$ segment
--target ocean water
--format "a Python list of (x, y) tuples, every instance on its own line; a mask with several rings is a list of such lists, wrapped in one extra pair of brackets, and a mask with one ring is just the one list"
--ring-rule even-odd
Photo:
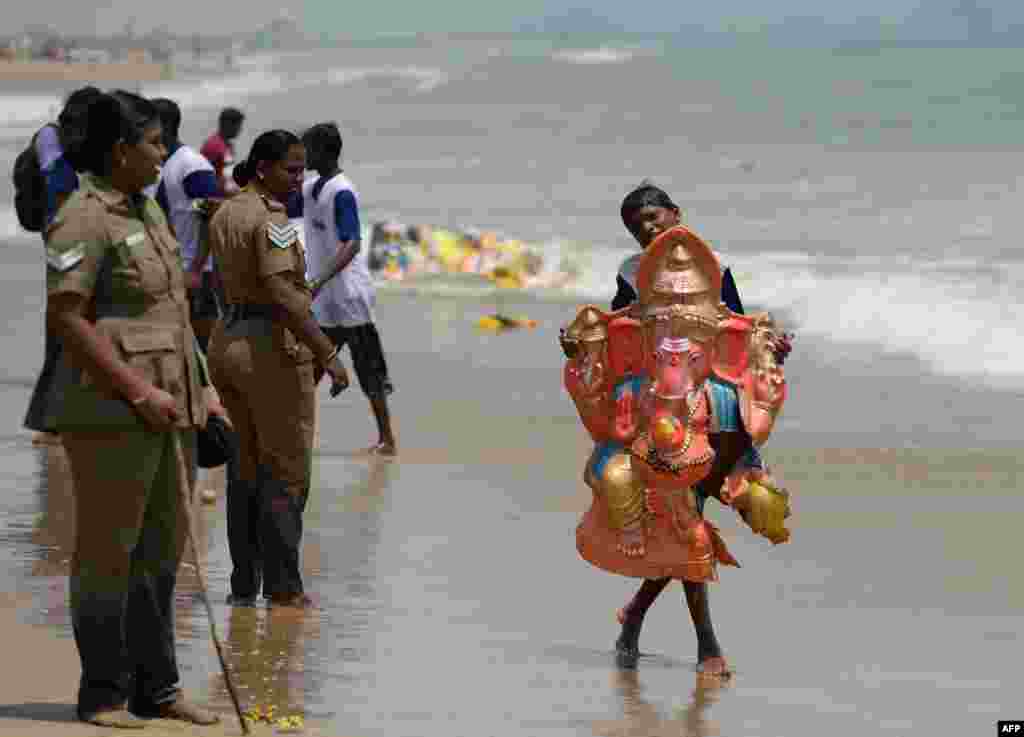
[[(690, 49), (678, 40), (567, 36), (391, 38), (333, 49), (246, 58), (237, 72), (223, 77), (143, 85), (143, 94), (177, 98), (185, 111), (184, 138), (198, 145), (213, 127), (217, 110), (226, 103), (242, 107), (249, 117), (239, 146), (243, 153), (257, 132), (273, 127), (299, 128), (326, 119), (338, 120), (346, 140), (345, 165), (360, 191), (366, 220), (395, 217), (405, 222), (489, 229), (541, 244), (550, 264), (570, 263), (581, 275), (569, 291), (535, 293), (536, 299), (606, 300), (612, 295), (617, 264), (635, 249), (617, 213), (621, 197), (644, 178), (654, 179), (676, 199), (687, 223), (710, 241), (737, 273), (745, 303), (782, 314), (792, 329), (863, 350), (913, 354), (937, 372), (996, 387), (1023, 387), (1024, 265), (1016, 233), (1021, 178), (1017, 164), (1024, 111), (1022, 49), (793, 50), (746, 46), (724, 49)], [(59, 104), (59, 90), (1, 89), (0, 165), (7, 166), (25, 139)], [(18, 229), (5, 183), (0, 190), (0, 240), (14, 248), (39, 242)]]

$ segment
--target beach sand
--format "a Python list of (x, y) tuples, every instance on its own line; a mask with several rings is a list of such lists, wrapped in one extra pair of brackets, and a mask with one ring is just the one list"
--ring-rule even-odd
[(67, 63), (47, 61), (0, 61), (0, 82), (42, 82), (65, 83), (70, 82), (100, 84), (138, 82), (153, 82), (168, 79), (173, 75), (173, 69), (170, 65), (152, 62)]
[[(362, 453), (376, 438), (369, 407), (356, 386), (333, 401), (321, 386), (321, 429), (304, 548), (305, 579), (320, 608), (304, 616), (224, 606), (229, 569), (222, 498), (200, 510), (201, 537), (218, 625), (245, 705), (276, 703), (279, 713), (305, 713), (307, 735), (660, 735), (985, 734), (998, 719), (1019, 718), (1019, 673), (1024, 646), (1018, 633), (1024, 591), (1012, 545), (1024, 505), (1016, 486), (1024, 466), (1015, 429), (1021, 397), (929, 374), (912, 358), (798, 337), (790, 360), (791, 398), (765, 453), (793, 494), (792, 543), (775, 547), (750, 533), (729, 509), (708, 507), (743, 568), (723, 570), (710, 595), (718, 634), (737, 675), (725, 685), (697, 676), (694, 638), (678, 585), (668, 589), (647, 619), (638, 671), (619, 671), (613, 663), (614, 611), (628, 599), (637, 582), (604, 574), (581, 562), (574, 550), (574, 526), (591, 498), (580, 477), (589, 446), (563, 388), (557, 329), (573, 317), (572, 305), (532, 303), (509, 297), (472, 301), (383, 295), (378, 320), (396, 389), (391, 401), (401, 454), (391, 461)], [(6, 655), (0, 682), (0, 735), (89, 735), (110, 733), (72, 722), (78, 666), (65, 602), (74, 510), (61, 449), (35, 446), (18, 426), (41, 355), (37, 253), (11, 251), (2, 281), (5, 304), (18, 306), (1, 339), (11, 350), (0, 398), (9, 426), (0, 439), (0, 592), (0, 647)], [(188, 567), (182, 570), (178, 611), (179, 658), (185, 690), (224, 715), (222, 726), (199, 730), (163, 723), (148, 733), (238, 734)], [(497, 310), (538, 319), (537, 329), (494, 334), (475, 329), (476, 319)]]

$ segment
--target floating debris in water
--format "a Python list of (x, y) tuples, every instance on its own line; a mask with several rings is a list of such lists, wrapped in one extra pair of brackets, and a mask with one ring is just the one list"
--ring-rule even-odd
[(480, 318), (477, 323), (477, 327), (481, 329), (495, 331), (500, 331), (508, 329), (527, 328), (534, 328), (538, 325), (536, 321), (525, 317), (514, 317), (497, 314)]
[(245, 712), (244, 716), (247, 721), (257, 723), (261, 722), (274, 726), (278, 733), (295, 733), (304, 730), (304, 719), (303, 715), (281, 716), (275, 716), (276, 707), (272, 705), (256, 705)]

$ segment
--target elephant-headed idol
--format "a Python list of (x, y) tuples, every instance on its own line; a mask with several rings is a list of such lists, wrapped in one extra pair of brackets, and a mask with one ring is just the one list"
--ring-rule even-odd
[[(769, 315), (738, 315), (721, 303), (721, 268), (709, 246), (690, 230), (680, 225), (662, 233), (646, 249), (637, 271), (638, 302), (620, 311), (607, 313), (589, 304), (562, 333), (562, 346), (567, 358), (563, 380), (595, 445), (583, 475), (594, 494), (593, 503), (577, 528), (577, 548), (582, 557), (599, 568), (627, 576), (702, 581), (716, 579), (716, 564), (737, 565), (715, 527), (702, 516), (703, 503), (695, 487), (709, 475), (716, 456), (709, 439), (716, 409), (707, 387), (711, 376), (734, 387), (742, 420), (756, 446), (765, 443), (786, 397), (785, 378), (774, 358), (776, 331)], [(789, 508), (775, 516), (741, 506), (762, 503), (779, 508), (781, 495), (752, 494), (734, 477), (730, 489), (744, 519), (768, 520), (779, 527)], [(764, 535), (779, 538), (783, 532), (760, 530)]]

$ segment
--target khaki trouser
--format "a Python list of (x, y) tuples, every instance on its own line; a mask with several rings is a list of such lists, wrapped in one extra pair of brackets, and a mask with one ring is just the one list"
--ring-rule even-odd
[(209, 362), (212, 378), (238, 434), (239, 458), (237, 478), (232, 480), (227, 494), (229, 541), (233, 564), (232, 593), (247, 598), (258, 594), (261, 585), (265, 597), (286, 597), (303, 592), (299, 560), (303, 525), (302, 516), (310, 489), (315, 412), (315, 391), (312, 362), (299, 363), (287, 352), (281, 327), (261, 317), (228, 324), (218, 323), (211, 337)]
[(289, 494), (297, 498), (307, 496), (310, 486), (316, 398), (312, 362), (298, 363), (281, 347), (280, 329), (265, 319), (248, 319), (226, 327), (222, 321), (215, 326), (210, 344), (209, 363), (212, 379), (231, 418), (239, 438), (240, 455), (238, 476), (247, 482), (267, 476), (285, 484)]
[(173, 602), (176, 574), (188, 535), (189, 513), (182, 502), (174, 440), (175, 432), (182, 440), (191, 490), (195, 475), (195, 431), (158, 432), (117, 430), (113, 431), (69, 431), (62, 433), (74, 484), (76, 539), (70, 579), (72, 621), (82, 665), (78, 707), (84, 712), (122, 704), (129, 698), (142, 707), (172, 701), (177, 695), (179, 678), (175, 654)]

